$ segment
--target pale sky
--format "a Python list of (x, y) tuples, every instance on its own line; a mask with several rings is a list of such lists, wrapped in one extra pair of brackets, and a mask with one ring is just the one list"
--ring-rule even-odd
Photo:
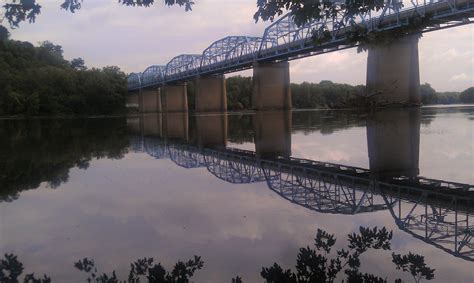
[[(29, 41), (35, 44), (47, 39), (63, 47), (66, 60), (82, 57), (88, 67), (99, 67), (109, 65), (116, 65), (126, 72), (140, 72), (150, 65), (164, 65), (175, 56), (181, 54), (199, 54), (214, 41), (230, 35), (262, 36), (264, 29), (270, 22), (254, 22), (253, 14), (256, 10), (256, 0), (195, 0), (196, 4), (191, 12), (185, 12), (183, 7), (165, 7), (160, 0), (153, 7), (147, 8), (122, 6), (115, 0), (85, 0), (82, 9), (73, 14), (60, 9), (60, 1), (40, 0), (42, 12), (34, 24), (24, 23), (17, 29), (11, 31), (13, 39)], [(474, 24), (428, 33), (421, 38), (419, 45), (420, 69), (421, 83), (428, 82), (438, 91), (461, 91), (474, 85)], [(367, 52), (357, 54), (356, 48), (293, 61), (290, 64), (291, 82), (299, 83), (303, 81), (316, 82), (323, 80), (353, 84), (365, 84)], [(251, 75), (251, 71), (245, 71), (242, 75)]]

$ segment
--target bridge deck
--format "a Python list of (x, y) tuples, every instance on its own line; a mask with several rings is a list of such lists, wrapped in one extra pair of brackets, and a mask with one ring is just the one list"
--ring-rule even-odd
[[(385, 8), (378, 12), (369, 11), (363, 14), (355, 15), (356, 21), (355, 25), (351, 24), (351, 19), (340, 16), (339, 18), (312, 22), (300, 27), (295, 24), (291, 14), (287, 14), (275, 22), (266, 29), (263, 37), (230, 37), (220, 40), (229, 43), (222, 47), (216, 47), (220, 41), (215, 42), (200, 55), (183, 55), (177, 56), (166, 65), (158, 66), (151, 66), (143, 73), (133, 73), (128, 76), (128, 90), (156, 87), (166, 84), (189, 80), (199, 76), (233, 72), (251, 68), (254, 62), (268, 61), (291, 60), (331, 52), (356, 46), (354, 42), (348, 39), (348, 34), (356, 26), (363, 28), (367, 33), (376, 31), (393, 30), (408, 26), (416, 19), (425, 21), (426, 25), (421, 32), (427, 32), (471, 23), (474, 16), (474, 0), (438, 0), (429, 2), (417, 3), (404, 9), (398, 9), (389, 4), (393, 1), (386, 2)], [(331, 34), (329, 39), (323, 38), (317, 31), (322, 28), (328, 28)], [(318, 38), (320, 43), (315, 43)]]

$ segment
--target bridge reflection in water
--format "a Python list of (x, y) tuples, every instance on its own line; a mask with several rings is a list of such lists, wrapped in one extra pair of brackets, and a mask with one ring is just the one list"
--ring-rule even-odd
[(366, 122), (370, 170), (357, 167), (291, 157), (292, 112), (259, 113), (252, 115), (252, 126), (247, 138), (255, 142), (255, 152), (228, 147), (228, 115), (194, 116), (191, 122), (195, 123), (194, 132), (190, 135), (190, 120), (187, 113), (165, 114), (149, 114), (126, 119), (131, 135), (132, 150), (145, 152), (157, 159), (170, 159), (179, 166), (186, 168), (204, 167), (216, 177), (227, 182), (237, 184), (265, 182), (270, 189), (286, 200), (317, 212), (350, 215), (387, 210), (393, 218), (398, 228), (425, 242), (457, 257), (474, 262), (474, 224), (470, 219), (474, 209), (474, 186), (465, 184), (419, 177), (420, 109), (382, 111), (369, 116)]

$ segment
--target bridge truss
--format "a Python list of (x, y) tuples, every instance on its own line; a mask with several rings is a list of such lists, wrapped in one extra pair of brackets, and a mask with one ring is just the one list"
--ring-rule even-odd
[(142, 137), (140, 143), (134, 135), (133, 144), (135, 149), (142, 149), (156, 159), (170, 158), (177, 165), (186, 169), (197, 168), (206, 168), (211, 174), (224, 181), (235, 184), (266, 182), (268, 188), (283, 198), (297, 205), (322, 213), (351, 215), (385, 210), (389, 212), (398, 228), (416, 238), (457, 257), (474, 262), (474, 223), (472, 219), (474, 212), (474, 186), (470, 185), (424, 178), (399, 178), (382, 181), (374, 178), (367, 169), (303, 159), (291, 158), (263, 159), (257, 157), (254, 152), (228, 148), (224, 150), (202, 149), (188, 144), (165, 141), (156, 137)]
[(472, 23), (474, 15), (474, 0), (410, 0), (405, 8), (402, 3), (390, 0), (377, 0), (382, 2), (383, 8), (377, 11), (370, 10), (349, 16), (342, 11), (331, 17), (313, 21), (300, 26), (296, 24), (294, 16), (289, 13), (278, 19), (265, 29), (263, 36), (259, 37), (241, 36), (229, 36), (214, 42), (200, 54), (184, 54), (176, 56), (166, 65), (155, 65), (148, 67), (143, 73), (131, 73), (128, 78), (128, 90), (136, 90), (141, 88), (156, 87), (164, 84), (188, 80), (199, 75), (221, 74), (251, 68), (253, 63), (259, 61), (268, 61), (291, 60), (353, 47), (357, 44), (348, 38), (355, 27), (367, 34), (378, 31), (395, 30), (422, 21), (426, 24), (421, 32), (427, 32)]

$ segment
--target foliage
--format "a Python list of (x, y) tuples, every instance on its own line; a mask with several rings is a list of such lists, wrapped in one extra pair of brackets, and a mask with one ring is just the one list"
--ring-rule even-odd
[(71, 67), (76, 70), (83, 71), (87, 69), (87, 68), (83, 59), (81, 58), (76, 58), (72, 60), (71, 61)]
[(394, 262), (398, 269), (400, 269), (411, 274), (417, 283), (423, 278), (429, 280), (434, 279), (434, 271), (436, 270), (430, 268), (425, 264), (423, 256), (415, 254), (414, 255), (410, 251), (408, 255), (403, 255), (392, 253), (392, 258), (393, 264)]
[[(347, 34), (348, 41), (355, 45), (358, 45), (358, 52), (362, 51), (373, 45), (386, 45), (400, 38), (410, 34), (415, 34), (421, 36), (420, 31), (429, 25), (432, 15), (417, 16), (411, 19), (409, 23), (395, 29), (387, 30), (372, 30), (369, 32), (356, 21), (358, 15), (377, 12), (381, 11), (389, 2), (382, 0), (347, 0), (343, 1), (321, 0), (306, 1), (294, 0), (257, 0), (257, 11), (254, 15), (254, 18), (257, 22), (260, 18), (265, 21), (269, 20), (273, 21), (277, 17), (288, 11), (292, 12), (294, 16), (294, 20), (297, 26), (301, 26), (307, 23), (318, 20), (322, 21), (335, 22), (335, 25), (343, 26), (348, 29)], [(331, 25), (322, 24), (319, 28), (312, 31), (313, 37), (316, 44), (321, 44), (331, 39)], [(392, 9), (401, 9), (403, 6), (403, 1), (397, 2), (390, 3)]]
[(69, 179), (69, 170), (74, 167), (81, 169), (87, 169), (91, 160), (106, 157), (116, 159), (123, 157), (129, 145), (129, 140), (126, 130), (126, 123), (125, 118), (110, 118), (106, 119), (62, 119), (0, 120), (0, 202), (9, 202), (18, 198), (21, 192), (39, 187), (44, 181), (50, 189), (54, 189)]
[(251, 107), (252, 80), (253, 78), (249, 77), (233, 76), (235, 77), (230, 77), (226, 79), (227, 98), (228, 110), (237, 110), (250, 109)]
[[(41, 5), (35, 0), (7, 0), (5, 4), (0, 7), (3, 11), (3, 18), (9, 22), (11, 28), (17, 28), (21, 22), (27, 21), (31, 23), (35, 22), (36, 17), (41, 13)], [(83, 0), (65, 0), (59, 5), (63, 9), (74, 13), (78, 10), (81, 9)], [(148, 7), (154, 4), (155, 0), (118, 0), (119, 3), (128, 6), (137, 6)], [(194, 3), (192, 0), (164, 0), (165, 5), (170, 6), (176, 5), (180, 6), (184, 6), (186, 11), (191, 10)], [(0, 18), (0, 23), (4, 19)]]
[(10, 35), (9, 31), (4, 27), (5, 26), (0, 25), (0, 41), (4, 41), (8, 39), (9, 39)]
[(474, 103), (474, 87), (471, 87), (463, 91), (460, 95), (460, 101), (463, 103)]
[(460, 93), (458, 92), (438, 92), (433, 89), (430, 84), (426, 83), (420, 86), (420, 90), (422, 102), (423, 105), (444, 104), (469, 103), (474, 103), (474, 87), (469, 88)]
[[(298, 84), (293, 82), (290, 86), (292, 95), (292, 100), (293, 108), (298, 109), (313, 109), (317, 108), (324, 109), (357, 108), (363, 109), (370, 106), (373, 97), (366, 95), (366, 89), (364, 85), (359, 85), (353, 86), (346, 84), (335, 83), (327, 80), (324, 80), (319, 83), (313, 83), (305, 82)], [(237, 111), (251, 109), (252, 81), (251, 77), (234, 76), (226, 79), (227, 98), (228, 110)], [(465, 101), (460, 100), (459, 93), (453, 92), (448, 92), (440, 93), (433, 89), (430, 84), (426, 83), (420, 86), (421, 99), (423, 105), (438, 104), (471, 103), (468, 97), (469, 89), (465, 91)], [(188, 103), (189, 109), (194, 109), (195, 93), (195, 87), (193, 83), (189, 83), (187, 91), (188, 93)], [(471, 88), (470, 92), (474, 92)]]
[(340, 108), (351, 107), (353, 103), (352, 100), (361, 97), (365, 96), (365, 87), (361, 85), (355, 86), (351, 86), (347, 84), (340, 84), (329, 81), (322, 81), (319, 83), (312, 83), (304, 82), (300, 84), (291, 84), (292, 100), (293, 106), (296, 108)]
[(178, 261), (171, 272), (167, 272), (161, 263), (155, 264), (153, 258), (147, 258), (139, 259), (131, 264), (128, 279), (123, 281), (118, 279), (114, 270), (110, 276), (105, 273), (100, 274), (97, 269), (93, 260), (85, 258), (75, 263), (74, 266), (79, 270), (89, 274), (87, 281), (90, 282), (110, 283), (127, 282), (132, 283), (139, 282), (144, 276), (148, 282), (167, 283), (184, 283), (189, 282), (189, 278), (193, 276), (196, 271), (202, 269), (204, 263), (199, 256), (194, 256), (194, 258), (186, 262)]
[[(0, 282), (7, 283), (18, 283), (19, 281), (18, 279), (23, 272), (24, 268), (22, 263), (18, 260), (16, 255), (10, 254), (5, 254), (5, 258), (0, 261)], [(34, 273), (24, 275), (23, 283), (50, 283), (51, 279), (48, 276), (44, 275), (43, 278), (35, 278)]]
[(254, 18), (257, 22), (260, 18), (265, 21), (270, 20), (274, 20), (274, 18), (282, 14), (287, 10), (291, 11), (295, 16), (295, 23), (299, 26), (311, 21), (327, 18), (332, 18), (339, 14), (349, 18), (357, 14), (366, 12), (370, 10), (374, 11), (378, 11), (382, 9), (384, 5), (384, 1), (378, 0), (353, 0), (339, 1), (336, 5), (334, 1), (328, 0), (301, 1), (299, 0), (287, 0), (283, 1), (279, 0), (258, 0), (257, 5), (258, 11), (254, 14)]
[(100, 69), (93, 68), (88, 71), (82, 58), (73, 59), (71, 63), (63, 59), (63, 48), (48, 41), (41, 43), (39, 47), (34, 47), (31, 43), (11, 40), (0, 41), (0, 115), (18, 115), (22, 114), (31, 115), (66, 114), (110, 114), (124, 111), (127, 91), (125, 74), (116, 67), (107, 67)]
[[(348, 235), (348, 249), (338, 249), (334, 258), (329, 258), (333, 247), (337, 243), (334, 235), (318, 228), (314, 242), (314, 248), (309, 247), (301, 248), (297, 257), (296, 273), (289, 269), (284, 269), (276, 263), (269, 267), (263, 267), (261, 273), (262, 278), (268, 283), (291, 283), (332, 282), (343, 277), (339, 274), (343, 270), (347, 282), (368, 282), (379, 283), (388, 282), (386, 278), (379, 277), (373, 274), (360, 272), (361, 262), (360, 257), (369, 250), (391, 250), (392, 232), (384, 228), (368, 228), (360, 227), (359, 232)], [(136, 283), (145, 278), (147, 282), (168, 283), (187, 283), (197, 270), (203, 269), (204, 263), (199, 256), (195, 256), (186, 262), (178, 261), (171, 272), (167, 272), (160, 263), (154, 264), (153, 258), (143, 258), (131, 263), (127, 280), (118, 280), (115, 270), (111, 274), (99, 273), (92, 259), (85, 258), (74, 263), (74, 267), (88, 274), (87, 282), (112, 283)], [(423, 256), (411, 253), (404, 255), (392, 253), (392, 261), (398, 270), (410, 273), (414, 279), (418, 283), (423, 279), (430, 280), (434, 279), (434, 270), (427, 266)], [(4, 260), (0, 261), (0, 279), (7, 283), (16, 281), (23, 271), (23, 266), (14, 255), (6, 254)], [(52, 281), (45, 275), (43, 279), (34, 279), (33, 282), (44, 283)], [(232, 279), (232, 283), (243, 283), (242, 278), (238, 276)], [(25, 277), (25, 283), (27, 278), (34, 278), (33, 273)], [(394, 282), (402, 282), (400, 278)]]
[(431, 86), (431, 85), (427, 83), (420, 85), (420, 93), (423, 105), (433, 104), (437, 104), (438, 102), (438, 98), (436, 92)]
[[(360, 257), (369, 250), (390, 250), (391, 246), (392, 232), (387, 231), (386, 228), (379, 229), (376, 227), (371, 229), (369, 228), (360, 227), (359, 233), (353, 233), (348, 235), (348, 249), (338, 249), (334, 258), (329, 258), (332, 249), (336, 242), (334, 235), (322, 230), (318, 229), (314, 242), (314, 248), (309, 247), (301, 248), (297, 257), (296, 273), (289, 269), (284, 270), (279, 264), (275, 263), (271, 267), (263, 268), (261, 274), (267, 283), (277, 283), (292, 282), (296, 283), (323, 282), (333, 282), (340, 277), (339, 272), (344, 271), (347, 282), (387, 282), (386, 278), (379, 277), (373, 274), (363, 273), (360, 272), (361, 262)], [(397, 269), (410, 273), (417, 283), (423, 278), (429, 280), (434, 279), (434, 270), (426, 266), (423, 256), (411, 254), (407, 255), (400, 255), (393, 253), (392, 260), (395, 264)], [(398, 278), (395, 282), (402, 282)]]

